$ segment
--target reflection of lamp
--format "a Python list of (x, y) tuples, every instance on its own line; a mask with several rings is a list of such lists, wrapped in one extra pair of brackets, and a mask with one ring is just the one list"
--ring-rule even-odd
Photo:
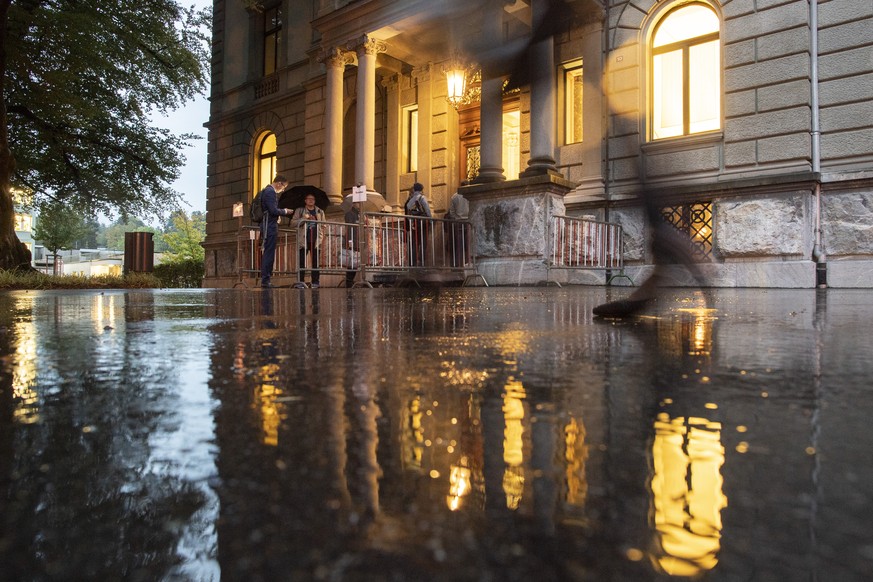
[(453, 57), (443, 66), (443, 70), (446, 77), (447, 87), (447, 100), (456, 110), (462, 105), (466, 105), (474, 101), (477, 96), (477, 92), (473, 86), (476, 76), (474, 68), (466, 64), (459, 57)]

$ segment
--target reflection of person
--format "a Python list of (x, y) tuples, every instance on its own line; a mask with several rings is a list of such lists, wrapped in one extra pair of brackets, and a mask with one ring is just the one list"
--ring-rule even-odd
[[(360, 213), (358, 208), (354, 205), (345, 213), (344, 220), (347, 224), (343, 249), (351, 253), (351, 257), (360, 256), (355, 254), (359, 250), (358, 231), (358, 227), (353, 225), (358, 225), (360, 218)], [(357, 265), (353, 266), (351, 262), (345, 266), (349, 269), (346, 272), (346, 287), (352, 287), (357, 271)]]
[[(466, 229), (468, 225), (451, 222), (444, 223), (445, 229), (447, 250), (451, 260), (451, 267), (462, 267), (466, 265), (469, 251)], [(461, 193), (455, 192), (450, 200), (449, 207), (444, 218), (449, 221), (466, 221), (469, 217), (469, 203)]]
[(305, 265), (306, 255), (309, 254), (310, 260), (310, 272), (312, 288), (319, 288), (320, 274), (318, 267), (318, 252), (323, 234), (319, 225), (315, 222), (302, 222), (306, 221), (325, 221), (325, 216), (323, 211), (315, 205), (315, 195), (309, 194), (304, 198), (305, 206), (295, 209), (291, 222), (291, 227), (297, 230), (298, 244), (298, 287), (302, 286), (305, 272)]
[(429, 226), (429, 222), (421, 219), (432, 217), (431, 209), (423, 193), (423, 185), (416, 181), (404, 206), (406, 216), (415, 217), (406, 219), (409, 260), (410, 266), (420, 266), (426, 263), (426, 248)]
[(264, 211), (264, 218), (261, 222), (261, 235), (263, 242), (263, 250), (261, 266), (261, 288), (272, 288), (271, 280), (275, 258), (275, 253), (278, 235), (278, 216), (290, 214), (290, 210), (277, 207), (277, 194), (283, 191), (289, 182), (283, 174), (277, 174), (272, 183), (265, 188), (261, 195), (261, 204)]

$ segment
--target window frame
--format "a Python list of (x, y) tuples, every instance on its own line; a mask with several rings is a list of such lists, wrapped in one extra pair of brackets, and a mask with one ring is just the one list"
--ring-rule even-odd
[[(560, 138), (563, 145), (572, 145), (584, 142), (584, 129), (585, 125), (584, 120), (584, 64), (583, 59), (573, 59), (575, 60), (560, 64), (561, 82), (561, 103), (559, 125), (561, 132)], [(582, 93), (579, 105), (579, 113), (581, 125), (578, 140), (574, 135), (571, 139), (571, 133), (575, 133), (570, 131), (571, 116), (575, 109), (571, 110), (571, 105), (575, 104), (571, 100), (575, 95), (575, 91), (573, 91), (568, 82), (571, 75), (578, 71), (582, 78)]]
[[(281, 3), (264, 8), (262, 24), (263, 29), (262, 42), (262, 76), (266, 77), (276, 73), (279, 67), (281, 40), (281, 34), (283, 27), (282, 16), (282, 5)], [(271, 15), (275, 12), (274, 24), (271, 24)], [(272, 62), (268, 63), (268, 57), (272, 52)], [(272, 68), (268, 68), (268, 64), (270, 64)], [(269, 47), (272, 51), (267, 51)]]
[[(257, 138), (254, 143), (253, 154), (252, 191), (250, 200), (267, 185), (271, 183), (273, 178), (277, 173), (277, 159), (278, 143), (274, 133), (270, 131), (263, 131)], [(265, 147), (268, 143), (272, 136), (276, 148), (271, 151), (265, 151)], [(264, 175), (264, 162), (269, 163), (269, 170), (266, 177)]]
[[(720, 11), (708, 1), (696, 0), (672, 2), (662, 7), (653, 17), (648, 29), (648, 35), (646, 41), (647, 64), (646, 81), (646, 134), (648, 142), (662, 142), (666, 140), (685, 139), (722, 132), (724, 128), (724, 57), (723, 30), (724, 22)], [(701, 46), (717, 40), (718, 66), (718, 127), (691, 132), (691, 112), (690, 89), (693, 84), (689, 79), (690, 62), (689, 55), (692, 48)], [(655, 56), (670, 53), (681, 49), (682, 61), (682, 132), (677, 135), (655, 137)], [(718, 31), (696, 36), (660, 46), (654, 47), (655, 38), (661, 26), (673, 15), (680, 10), (695, 5), (700, 6), (712, 12), (718, 22)]]

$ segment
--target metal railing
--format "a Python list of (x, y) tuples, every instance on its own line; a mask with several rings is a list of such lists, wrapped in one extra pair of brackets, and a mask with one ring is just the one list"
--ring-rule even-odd
[(619, 277), (626, 278), (633, 284), (632, 279), (623, 272), (622, 239), (622, 229), (619, 224), (597, 221), (586, 218), (580, 218), (557, 215), (552, 215), (550, 219), (549, 230), (549, 241), (546, 260), (547, 270), (558, 269), (602, 269), (607, 271), (608, 276), (607, 283)]
[[(461, 280), (465, 285), (474, 279), (480, 279), (487, 287), (487, 282), (477, 273), (472, 246), (475, 236), (470, 222), (382, 213), (365, 213), (359, 224), (328, 221), (300, 220), (294, 230), (280, 229), (273, 275), (295, 275), (299, 281), (316, 270), (320, 275), (345, 274), (346, 280), (370, 286), (376, 278), (410, 279)], [(239, 231), (237, 256), (240, 284), (246, 275), (255, 276), (260, 272), (261, 259), (260, 230), (258, 226), (246, 226)], [(313, 227), (312, 236), (305, 235)]]

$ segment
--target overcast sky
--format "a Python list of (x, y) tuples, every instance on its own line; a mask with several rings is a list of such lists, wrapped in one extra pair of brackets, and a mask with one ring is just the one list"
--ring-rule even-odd
[[(167, 117), (156, 120), (157, 124), (172, 130), (175, 134), (188, 133), (195, 133), (203, 138), (192, 142), (192, 146), (183, 150), (186, 162), (180, 173), (179, 179), (172, 184), (173, 188), (183, 194), (183, 208), (187, 213), (206, 210), (206, 198), (207, 132), (203, 125), (209, 120), (209, 104), (205, 93)], [(202, 8), (212, 6), (212, 0), (179, 0), (180, 5)]]

